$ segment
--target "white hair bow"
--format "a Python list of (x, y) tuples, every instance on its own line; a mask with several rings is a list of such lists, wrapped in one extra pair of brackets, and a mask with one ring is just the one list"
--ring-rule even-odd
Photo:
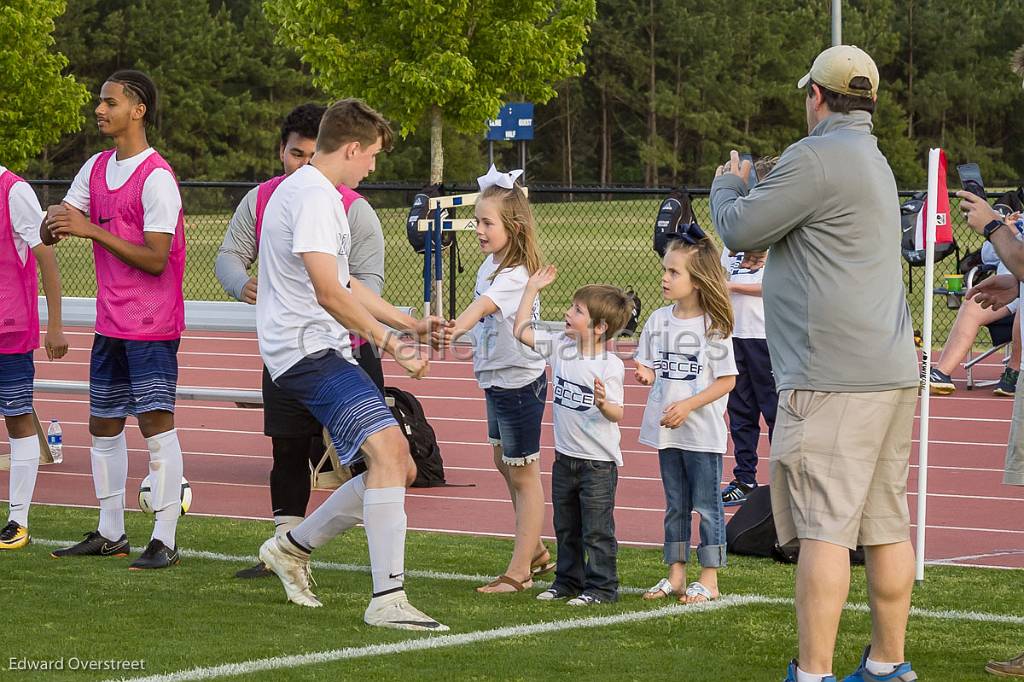
[(513, 189), (515, 181), (525, 171), (519, 169), (504, 173), (497, 170), (493, 163), (486, 175), (477, 178), (480, 191), (482, 192), (494, 185), (507, 189)]

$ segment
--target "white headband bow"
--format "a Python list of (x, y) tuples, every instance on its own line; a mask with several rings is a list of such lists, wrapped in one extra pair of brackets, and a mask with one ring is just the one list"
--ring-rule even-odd
[(480, 191), (482, 192), (492, 186), (496, 185), (505, 189), (513, 189), (515, 181), (525, 171), (519, 169), (504, 173), (497, 170), (493, 163), (486, 175), (481, 176), (477, 179)]

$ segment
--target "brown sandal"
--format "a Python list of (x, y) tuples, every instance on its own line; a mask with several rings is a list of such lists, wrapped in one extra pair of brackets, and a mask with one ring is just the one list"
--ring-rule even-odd
[(555, 570), (557, 562), (551, 559), (550, 551), (546, 549), (531, 560), (531, 564), (530, 568), (532, 576), (536, 577), (548, 574)]
[[(521, 592), (533, 586), (532, 577), (523, 582), (517, 581), (508, 576), (503, 574), (484, 586), (475, 589), (481, 593), (494, 593), (496, 594)], [(489, 590), (485, 588), (498, 588), (501, 585), (507, 585), (513, 588), (512, 590)]]

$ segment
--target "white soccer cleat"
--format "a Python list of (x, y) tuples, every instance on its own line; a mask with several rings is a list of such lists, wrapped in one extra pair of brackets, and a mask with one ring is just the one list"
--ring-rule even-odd
[(276, 536), (267, 540), (260, 548), (259, 557), (264, 564), (278, 576), (284, 587), (288, 600), (296, 604), (312, 608), (320, 607), (323, 605), (310, 590), (310, 573), (308, 556), (304, 558), (281, 548)]
[(373, 626), (404, 630), (442, 632), (447, 632), (449, 628), (426, 615), (411, 605), (404, 590), (383, 596), (373, 598), (364, 614), (364, 623)]

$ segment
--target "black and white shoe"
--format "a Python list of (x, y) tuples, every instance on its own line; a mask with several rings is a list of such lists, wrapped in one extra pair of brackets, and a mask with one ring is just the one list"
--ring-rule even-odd
[(101, 535), (98, 531), (92, 531), (85, 534), (84, 540), (70, 547), (53, 551), (50, 555), (54, 558), (85, 556), (124, 557), (128, 556), (130, 548), (127, 536), (123, 534), (117, 541), (110, 540)]
[(946, 395), (954, 393), (956, 388), (950, 376), (933, 367), (930, 373), (930, 393), (933, 395)]
[(565, 602), (568, 606), (581, 607), (591, 606), (601, 604), (610, 603), (610, 601), (590, 592), (584, 592), (578, 596)]
[(722, 490), (722, 496), (723, 506), (729, 507), (741, 505), (746, 502), (748, 496), (757, 486), (757, 484), (750, 485), (734, 480)]
[(404, 630), (446, 632), (449, 628), (428, 616), (411, 605), (403, 589), (383, 596), (373, 598), (364, 614), (364, 622), (372, 626)]
[(542, 601), (553, 601), (569, 599), (575, 597), (577, 593), (570, 592), (562, 589), (554, 585), (536, 595), (536, 599)]
[(176, 548), (169, 548), (161, 541), (157, 539), (151, 539), (151, 540), (139, 558), (134, 561), (129, 567), (130, 570), (141, 570), (166, 568), (179, 563), (180, 559), (179, 554)]

